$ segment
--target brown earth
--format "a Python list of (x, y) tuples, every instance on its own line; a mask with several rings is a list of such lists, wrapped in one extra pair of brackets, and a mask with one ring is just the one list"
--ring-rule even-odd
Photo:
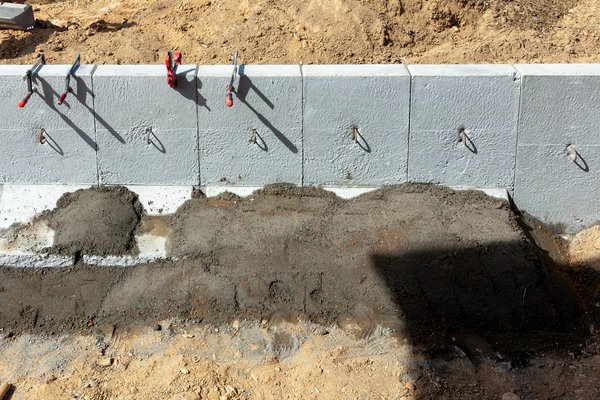
[[(597, 399), (600, 393), (600, 311), (600, 267), (581, 262), (576, 269), (569, 264), (567, 244), (534, 221), (519, 218), (506, 203), (475, 192), (459, 192), (428, 185), (406, 185), (383, 189), (346, 202), (322, 190), (276, 185), (243, 199), (230, 195), (207, 199), (200, 192), (171, 218), (170, 252), (180, 260), (123, 268), (100, 268), (83, 265), (81, 259), (74, 268), (41, 270), (0, 268), (0, 378), (16, 385), (11, 399), (75, 398), (80, 399), (317, 398), (496, 399), (513, 392), (525, 399)], [(88, 189), (73, 197), (95, 202), (107, 193)], [(115, 212), (131, 209), (131, 202), (115, 205)], [(81, 233), (84, 243), (95, 238), (91, 231)], [(129, 227), (115, 225), (113, 235), (128, 231)], [(106, 214), (97, 214), (98, 224), (105, 225)], [(84, 208), (88, 202), (72, 202), (75, 208)]]
[(600, 58), (600, 3), (596, 0), (276, 0), (127, 0), (88, 0), (68, 1), (32, 0), (39, 27), (32, 32), (0, 31), (0, 63), (30, 64), (38, 51), (45, 51), (49, 63), (71, 63), (76, 53), (81, 51), (83, 63), (162, 63), (167, 50), (182, 50), (185, 61), (192, 63), (213, 64), (229, 63), (234, 49), (240, 49), (240, 63), (274, 63), (294, 64), (329, 63), (516, 63), (521, 62), (550, 63), (598, 62)]

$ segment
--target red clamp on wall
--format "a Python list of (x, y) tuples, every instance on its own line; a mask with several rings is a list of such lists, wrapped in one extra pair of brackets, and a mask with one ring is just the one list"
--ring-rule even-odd
[(27, 81), (27, 93), (18, 103), (18, 107), (22, 109), (26, 105), (33, 94), (32, 77), (33, 73), (37, 71), (38, 67), (45, 65), (45, 58), (44, 54), (40, 52), (36, 61), (31, 68), (27, 70), (25, 75), (22, 79)]
[(167, 71), (167, 82), (171, 88), (176, 88), (177, 84), (176, 79), (176, 69), (178, 65), (181, 65), (182, 57), (180, 52), (173, 53), (170, 51), (166, 55), (165, 60)]
[(238, 50), (236, 50), (233, 56), (233, 71), (232, 76), (230, 82), (226, 87), (226, 106), (228, 107), (232, 107), (233, 105), (233, 92), (235, 92), (235, 90), (234, 85), (237, 73), (237, 64)]
[(80, 54), (77, 54), (76, 58), (68, 72), (65, 79), (65, 87), (64, 92), (60, 94), (58, 100), (57, 104), (62, 105), (66, 98), (68, 94), (69, 93), (73, 91), (70, 87), (70, 80), (71, 76), (74, 76), (74, 74), (77, 69), (80, 65)]

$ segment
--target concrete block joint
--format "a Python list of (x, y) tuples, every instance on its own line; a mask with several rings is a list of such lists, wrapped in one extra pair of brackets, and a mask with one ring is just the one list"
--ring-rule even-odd
[(504, 187), (512, 191), (518, 207), (568, 233), (600, 221), (600, 209), (595, 200), (600, 190), (600, 64), (572, 65), (241, 65), (234, 86), (234, 106), (225, 107), (226, 88), (233, 68), (229, 65), (182, 65), (177, 68), (177, 88), (168, 86), (164, 65), (81, 65), (71, 80), (68, 97), (61, 106), (56, 103), (64, 88), (69, 65), (45, 65), (33, 72), (33, 94), (25, 108), (18, 109), (17, 102), (26, 94), (27, 86), (23, 78), (29, 66), (0, 65), (0, 83), (4, 89), (0, 94), (0, 183), (49, 184), (197, 185), (254, 187), (277, 182), (327, 186), (364, 187), (411, 182), (427, 182), (451, 186)]

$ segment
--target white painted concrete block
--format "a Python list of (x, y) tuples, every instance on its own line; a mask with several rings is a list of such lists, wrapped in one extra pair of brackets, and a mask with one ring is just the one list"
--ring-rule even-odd
[(518, 147), (518, 158), (517, 173), (515, 183), (515, 202), (518, 208), (530, 214), (544, 222), (555, 226), (556, 231), (562, 233), (575, 233), (594, 224), (600, 223), (600, 203), (598, 199), (600, 191), (600, 145), (583, 145), (574, 144), (578, 154), (576, 160), (572, 161), (564, 144), (532, 145), (525, 144)]
[(263, 188), (263, 186), (206, 186), (202, 190), (206, 197), (215, 197), (223, 193), (228, 192), (236, 195), (240, 197), (247, 197), (255, 193), (254, 192)]
[(590, 65), (516, 65), (523, 81), (521, 100), (520, 121), (515, 183), (515, 202), (518, 207), (545, 222), (557, 225), (557, 232), (573, 233), (600, 222), (600, 205), (598, 201), (600, 184), (600, 64)]
[(409, 170), (409, 182), (437, 183), (452, 186), (497, 187), (512, 187), (516, 150), (520, 81), (516, 70), (510, 65), (414, 65), (408, 67), (412, 77)]
[(200, 66), (198, 71), (199, 87), (198, 115), (201, 176), (201, 185), (218, 186), (256, 186), (279, 182), (302, 183), (302, 78), (299, 65), (275, 65), (243, 66), (239, 68), (239, 77), (234, 84), (236, 91), (233, 97), (234, 105), (230, 109), (225, 106), (226, 87), (231, 77), (233, 66)]
[[(27, 82), (22, 79), (29, 66), (0, 65), (0, 85), (3, 89), (0, 93), (0, 113), (2, 120), (0, 127), (0, 182), (12, 183), (65, 184), (97, 184), (96, 141), (94, 126), (92, 81), (93, 65), (81, 65), (70, 82), (71, 91), (62, 105), (57, 105), (58, 96), (64, 91), (66, 75), (70, 69), (70, 65), (45, 65), (38, 69), (32, 78), (34, 93), (24, 108), (18, 108), (17, 103), (27, 94)], [(39, 132), (45, 129), (46, 144), (39, 143)]]
[(44, 254), (0, 254), (0, 265), (5, 267), (20, 268), (66, 268), (74, 265), (74, 257), (70, 256), (64, 256)]
[(29, 220), (27, 226), (17, 228), (18, 234), (14, 231), (10, 229), (5, 231), (0, 229), (0, 254), (10, 254), (14, 255), (27, 254), (39, 254), (46, 253), (48, 248), (52, 246), (54, 242), (55, 231), (49, 227), (47, 221), (42, 219), (34, 221)]
[(457, 191), (479, 190), (489, 196), (500, 200), (504, 200), (508, 202), (510, 201), (510, 197), (508, 191), (504, 188), (477, 188), (465, 186), (455, 186), (450, 188)]
[(408, 139), (410, 90), (410, 77), (404, 65), (310, 65), (302, 67), (304, 79), (304, 185), (328, 185), (367, 186), (404, 183), (407, 178)]
[(100, 65), (94, 75), (95, 104), (98, 146), (99, 180), (101, 184), (178, 185), (199, 185), (198, 147), (196, 104), (197, 98), (196, 65), (182, 65), (177, 68), (177, 88), (173, 89), (168, 86), (166, 79), (166, 67), (161, 65), (148, 65), (126, 66)]
[(150, 263), (159, 261), (161, 260), (154, 257), (114, 256), (94, 256), (84, 255), (83, 260), (84, 264), (93, 266), (104, 267), (132, 267), (137, 265)]
[(55, 208), (59, 198), (66, 193), (91, 187), (88, 185), (32, 185), (6, 184), (2, 186), (2, 195), (0, 198), (0, 229), (5, 229), (16, 223), (24, 224), (29, 222), (34, 216), (48, 210)]
[(523, 84), (521, 99), (521, 109), (519, 139), (519, 145), (532, 144), (560, 144), (565, 145), (570, 143), (587, 144), (600, 144), (600, 64), (593, 65), (517, 65)]
[(347, 200), (359, 197), (364, 194), (372, 192), (378, 189), (378, 187), (372, 187), (368, 188), (362, 187), (363, 188), (351, 187), (330, 187), (327, 186), (322, 188), (333, 193), (338, 197), (342, 199)]
[(180, 206), (188, 200), (192, 198), (193, 186), (154, 186), (126, 185), (127, 188), (138, 195), (138, 199), (144, 208), (146, 215), (154, 216), (174, 214)]

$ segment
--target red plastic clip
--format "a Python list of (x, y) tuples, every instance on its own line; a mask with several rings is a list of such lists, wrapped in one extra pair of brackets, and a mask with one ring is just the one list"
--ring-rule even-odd
[(30, 99), (34, 92), (32, 81), (32, 76), (41, 66), (45, 65), (45, 58), (44, 53), (40, 52), (35, 62), (31, 68), (27, 70), (25, 75), (23, 78), (27, 83), (27, 93), (18, 103), (18, 108), (24, 108)]
[(73, 91), (70, 87), (70, 80), (71, 76), (75, 76), (75, 71), (79, 68), (80, 64), (80, 54), (77, 54), (76, 58), (68, 72), (65, 78), (65, 87), (64, 92), (63, 92), (59, 95), (57, 104), (62, 105), (66, 98), (68, 94), (69, 93)]
[(170, 50), (165, 58), (165, 61), (167, 69), (167, 82), (171, 88), (176, 88), (177, 84), (176, 79), (176, 69), (178, 65), (181, 65), (182, 57), (180, 52), (172, 53)]
[(234, 54), (233, 57), (233, 71), (231, 79), (229, 84), (226, 85), (226, 106), (228, 107), (232, 107), (234, 103), (233, 100), (233, 92), (235, 92), (235, 88), (234, 85), (236, 77), (238, 70), (237, 62), (238, 54), (238, 50), (236, 49)]

